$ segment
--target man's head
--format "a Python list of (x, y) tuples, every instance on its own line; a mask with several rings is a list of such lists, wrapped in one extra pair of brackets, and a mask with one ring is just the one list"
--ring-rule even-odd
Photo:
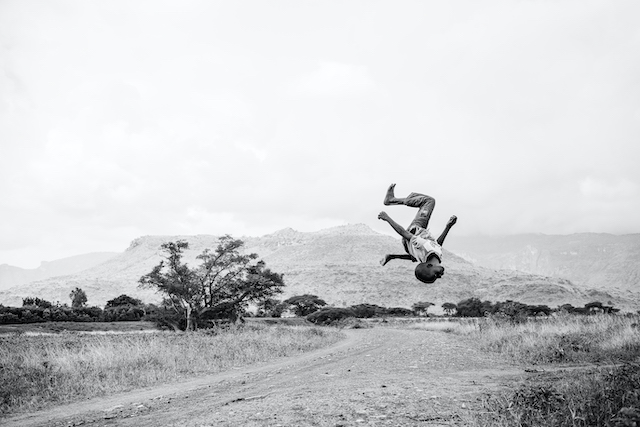
[(418, 264), (415, 269), (415, 275), (417, 279), (424, 283), (433, 283), (444, 274), (444, 267), (427, 262)]

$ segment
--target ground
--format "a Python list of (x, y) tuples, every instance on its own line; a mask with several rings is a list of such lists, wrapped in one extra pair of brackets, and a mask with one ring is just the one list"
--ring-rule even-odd
[(495, 354), (482, 352), (468, 339), (450, 333), (402, 328), (377, 327), (368, 329), (345, 330), (346, 338), (330, 347), (300, 355), (197, 379), (80, 402), (44, 411), (3, 419), (3, 426), (230, 426), (441, 426), (468, 426), (474, 412), (481, 410), (480, 397), (507, 387), (527, 373), (523, 367), (512, 364)]

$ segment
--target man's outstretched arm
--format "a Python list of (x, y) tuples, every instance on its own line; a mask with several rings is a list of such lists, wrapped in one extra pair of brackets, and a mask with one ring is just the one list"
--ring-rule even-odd
[(387, 213), (383, 211), (378, 215), (378, 219), (384, 220), (389, 223), (394, 230), (405, 239), (409, 240), (414, 236), (412, 234), (392, 219)]
[(442, 246), (449, 231), (452, 227), (457, 221), (457, 218), (454, 214), (449, 220), (445, 228), (439, 237), (438, 236), (437, 243), (441, 246)]

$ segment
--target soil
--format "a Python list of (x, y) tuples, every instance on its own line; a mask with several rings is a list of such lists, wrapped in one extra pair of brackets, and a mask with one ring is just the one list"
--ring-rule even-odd
[(44, 411), (18, 415), (2, 420), (2, 426), (230, 426), (464, 426), (469, 425), (474, 412), (482, 410), (481, 400), (483, 396), (511, 386), (528, 372), (492, 353), (480, 352), (474, 343), (455, 334), (413, 329), (376, 327), (368, 329), (344, 330), (346, 338), (330, 347), (299, 355), (190, 380), (71, 404)]

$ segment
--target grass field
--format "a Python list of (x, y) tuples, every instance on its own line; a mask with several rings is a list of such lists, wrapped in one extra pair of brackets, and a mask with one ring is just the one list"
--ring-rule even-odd
[(252, 324), (215, 333), (204, 331), (192, 333), (155, 332), (143, 333), (135, 332), (112, 334), (69, 332), (50, 334), (42, 331), (34, 335), (34, 330), (0, 335), (0, 414), (5, 415), (16, 412), (31, 411), (52, 405), (156, 384), (172, 382), (183, 378), (220, 372), (231, 368), (269, 360), (326, 346), (341, 339), (342, 333), (336, 329), (296, 326)]
[[(502, 319), (487, 319), (480, 322), (476, 327), (460, 326), (459, 332), (474, 339), (483, 350), (498, 352), (518, 363), (544, 367), (539, 374), (528, 376), (519, 384), (515, 384), (509, 392), (487, 397), (484, 403), (486, 411), (475, 420), (477, 426), (609, 426), (630, 427), (640, 425), (640, 333), (637, 316), (628, 317), (605, 315), (593, 316), (563, 316), (528, 322), (514, 324)], [(562, 366), (576, 366), (576, 369), (548, 370), (550, 365)]]

